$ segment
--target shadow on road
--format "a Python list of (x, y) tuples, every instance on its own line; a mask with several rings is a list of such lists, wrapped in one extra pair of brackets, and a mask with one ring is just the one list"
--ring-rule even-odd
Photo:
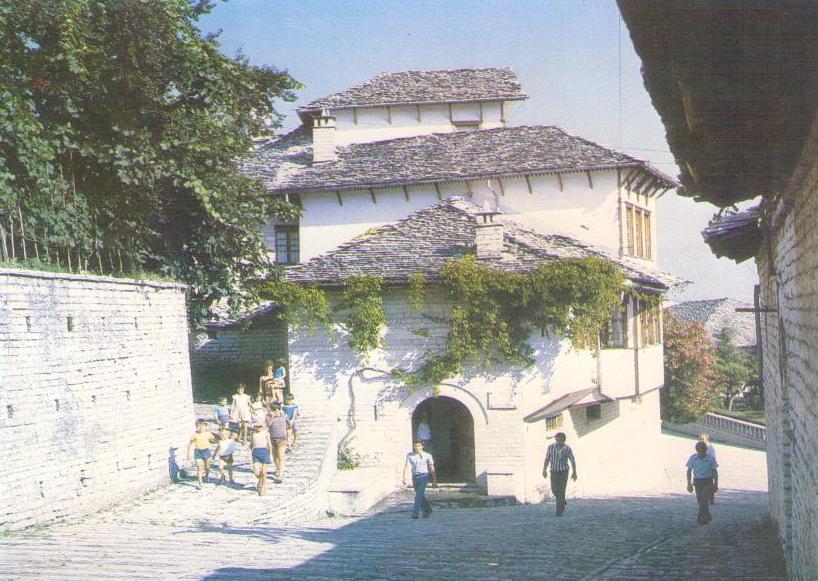
[(304, 555), (281, 554), (293, 566), (277, 568), (224, 567), (205, 577), (209, 580), (274, 579), (511, 579), (705, 579), (786, 579), (781, 549), (766, 515), (766, 493), (730, 490), (719, 493), (711, 526), (696, 526), (696, 497), (680, 494), (649, 497), (578, 499), (570, 502), (565, 518), (555, 517), (552, 504), (476, 509), (438, 510), (431, 519), (410, 520), (404, 513), (377, 514), (338, 525), (338, 520), (308, 528), (278, 528), (266, 526), (231, 529), (198, 528), (199, 532), (217, 532), (258, 538), (270, 542), (270, 551), (276, 551), (276, 543), (287, 537), (304, 547)]

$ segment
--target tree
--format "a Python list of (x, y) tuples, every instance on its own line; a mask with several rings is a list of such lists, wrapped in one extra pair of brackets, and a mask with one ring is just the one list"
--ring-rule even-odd
[(52, 262), (104, 271), (150, 271), (188, 283), (192, 320), (203, 318), (215, 302), (226, 298), (233, 306), (251, 298), (248, 283), (268, 267), (259, 228), (271, 215), (292, 216), (297, 210), (289, 204), (270, 200), (259, 183), (240, 175), (232, 162), (249, 151), (253, 138), (281, 120), (273, 105), (276, 99), (293, 100), (298, 83), (286, 72), (251, 65), (241, 54), (231, 58), (221, 54), (215, 35), (203, 35), (196, 25), (212, 8), (210, 0), (0, 0), (0, 218), (3, 254), (44, 254)]
[(693, 421), (708, 411), (713, 404), (716, 396), (716, 383), (715, 354), (706, 330), (701, 323), (678, 320), (666, 313), (664, 330), (665, 378), (665, 386), (661, 395), (662, 415), (663, 419), (680, 423)]
[(758, 383), (758, 373), (757, 362), (751, 354), (741, 350), (735, 346), (734, 341), (735, 334), (732, 329), (724, 328), (716, 335), (716, 358), (715, 367), (718, 373), (719, 382), (724, 400), (724, 407), (731, 411), (736, 398), (744, 394), (749, 387)]

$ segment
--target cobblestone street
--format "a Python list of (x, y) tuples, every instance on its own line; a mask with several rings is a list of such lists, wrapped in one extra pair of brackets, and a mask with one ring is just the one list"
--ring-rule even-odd
[[(714, 509), (714, 523), (702, 527), (695, 525), (695, 497), (683, 492), (683, 469), (676, 472), (667, 492), (621, 497), (571, 499), (565, 517), (555, 517), (552, 504), (482, 508), (456, 508), (442, 502), (431, 519), (410, 520), (406, 508), (407, 492), (401, 492), (367, 516), (355, 518), (327, 518), (296, 526), (215, 526), (192, 515), (185, 527), (149, 523), (144, 506), (133, 519), (90, 517), (81, 522), (8, 535), (0, 539), (0, 576), (4, 579), (69, 579), (112, 578), (147, 579), (405, 579), (409, 578), (470, 579), (785, 579), (781, 552), (766, 521), (766, 494), (763, 490), (764, 456), (761, 452), (719, 446), (723, 486)], [(664, 436), (673, 455), (690, 447), (691, 440)], [(201, 506), (202, 514), (220, 510), (218, 505)]]

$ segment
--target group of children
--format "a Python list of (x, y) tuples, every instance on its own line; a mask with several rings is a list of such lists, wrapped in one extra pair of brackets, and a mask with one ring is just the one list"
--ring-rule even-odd
[(201, 489), (203, 482), (208, 480), (212, 460), (217, 460), (219, 483), (225, 483), (225, 470), (231, 484), (233, 481), (233, 456), (238, 444), (245, 445), (250, 444), (253, 464), (253, 471), (257, 478), (257, 493), (263, 495), (267, 487), (267, 470), (272, 458), (277, 470), (276, 481), (283, 482), (286, 453), (296, 451), (298, 442), (299, 408), (291, 394), (284, 396), (286, 371), (281, 363), (275, 368), (272, 362), (267, 362), (265, 375), (260, 378), (258, 393), (251, 398), (245, 391), (245, 385), (239, 384), (232, 398), (232, 405), (228, 406), (226, 398), (221, 398), (218, 405), (213, 408), (215, 418), (219, 426), (218, 437), (208, 430), (206, 419), (196, 420), (196, 432), (192, 435), (188, 448), (188, 460), (195, 459), (197, 470), (197, 488)]

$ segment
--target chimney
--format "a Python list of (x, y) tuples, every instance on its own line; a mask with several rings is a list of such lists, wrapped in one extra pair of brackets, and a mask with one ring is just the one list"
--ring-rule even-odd
[(321, 111), (320, 115), (313, 117), (312, 135), (313, 147), (313, 163), (318, 163), (334, 161), (338, 158), (335, 150), (336, 140), (336, 118), (325, 109)]
[(498, 209), (491, 210), (487, 201), (482, 211), (476, 213), (475, 243), (477, 260), (501, 258), (503, 246), (503, 226), (499, 217), (501, 213)]

